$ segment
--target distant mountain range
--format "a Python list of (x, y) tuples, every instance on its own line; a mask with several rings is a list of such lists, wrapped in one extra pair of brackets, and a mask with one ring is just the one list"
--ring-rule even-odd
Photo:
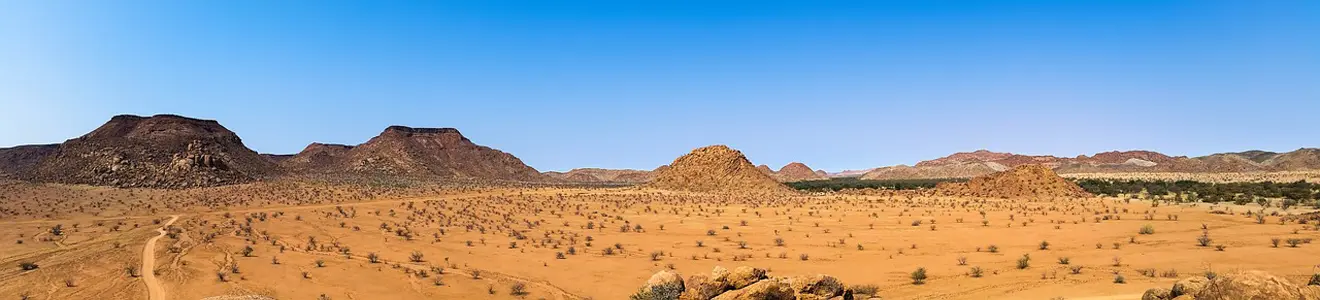
[[(120, 115), (88, 133), (60, 144), (20, 146), (0, 149), (0, 176), (32, 181), (126, 187), (169, 188), (205, 187), (244, 183), (289, 176), (398, 176), (427, 179), (458, 179), (482, 181), (608, 183), (639, 184), (653, 181), (666, 171), (669, 165), (650, 170), (575, 169), (567, 172), (539, 172), (511, 154), (474, 143), (454, 128), (417, 128), (391, 125), (379, 135), (359, 145), (311, 143), (300, 153), (289, 155), (260, 154), (246, 147), (237, 135), (215, 121), (172, 115), (140, 116)], [(904, 165), (828, 173), (794, 161), (776, 170), (764, 165), (745, 168), (774, 181), (785, 182), (859, 176), (864, 179), (903, 179), (970, 178), (1008, 170), (1024, 165), (1039, 164), (1058, 174), (1152, 172), (1221, 173), (1320, 170), (1320, 148), (1304, 148), (1282, 153), (1255, 150), (1232, 153), (1221, 153), (1198, 157), (1171, 156), (1151, 151), (1115, 151), (1071, 157), (1006, 153), (983, 150), (959, 153), (917, 163), (913, 166)], [(761, 178), (741, 173), (742, 152), (717, 147), (705, 150), (694, 157), (711, 160), (739, 170), (737, 178)], [(670, 182), (698, 175), (702, 172), (728, 171), (715, 168), (690, 166), (684, 172), (670, 172)]]
[(414, 128), (402, 126), (390, 126), (377, 136), (357, 146), (312, 143), (296, 155), (259, 154), (244, 145), (238, 135), (213, 120), (203, 120), (174, 115), (139, 116), (122, 115), (114, 117), (88, 134), (57, 144), (0, 148), (0, 175), (31, 181), (125, 187), (162, 188), (191, 188), (239, 184), (287, 176), (395, 176), (417, 178), (531, 182), (548, 181), (546, 177), (508, 153), (473, 143), (454, 128)]
[(861, 175), (862, 179), (920, 179), (943, 178), (969, 178), (1006, 170), (1026, 164), (1038, 164), (1048, 167), (1061, 174), (1082, 173), (1166, 172), (1210, 173), (1258, 172), (1320, 170), (1320, 148), (1303, 148), (1290, 152), (1280, 153), (1256, 150), (1232, 153), (1221, 153), (1198, 157), (1172, 156), (1150, 151), (1115, 151), (1098, 153), (1092, 156), (1062, 157), (1043, 155), (1038, 156), (996, 152), (984, 150), (957, 153), (936, 159), (919, 162), (914, 166), (902, 165), (872, 169)]

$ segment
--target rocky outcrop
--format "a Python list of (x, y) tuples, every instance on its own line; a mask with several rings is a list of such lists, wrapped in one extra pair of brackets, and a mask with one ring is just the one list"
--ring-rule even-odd
[(22, 176), (33, 181), (127, 187), (164, 188), (184, 188), (217, 186), (249, 182), (277, 174), (280, 169), (270, 160), (247, 148), (236, 134), (212, 120), (203, 120), (171, 115), (159, 115), (148, 117), (122, 115), (114, 117), (102, 126), (83, 136), (64, 142)]
[(647, 184), (648, 187), (660, 189), (697, 192), (740, 193), (746, 192), (759, 193), (793, 193), (790, 189), (764, 173), (751, 164), (741, 152), (722, 145), (697, 148), (688, 154), (678, 158), (666, 168), (657, 172), (654, 179)]
[(788, 277), (774, 277), (767, 274), (766, 270), (744, 266), (730, 271), (718, 266), (709, 274), (696, 274), (683, 279), (681, 275), (671, 270), (664, 270), (653, 275), (631, 299), (638, 300), (672, 300), (676, 299), (689, 300), (793, 300), (862, 299), (836, 278), (828, 275), (811, 275)]
[(1174, 284), (1172, 288), (1154, 288), (1146, 291), (1142, 300), (1180, 300), (1185, 299), (1208, 300), (1263, 299), (1298, 299), (1303, 300), (1320, 299), (1320, 286), (1295, 284), (1284, 279), (1261, 271), (1238, 271), (1224, 274), (1219, 274), (1211, 278), (1200, 276), (1192, 277), (1181, 280)]

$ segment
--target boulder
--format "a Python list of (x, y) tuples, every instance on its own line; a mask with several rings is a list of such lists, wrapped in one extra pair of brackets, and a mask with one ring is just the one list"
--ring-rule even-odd
[(713, 298), (723, 292), (725, 287), (725, 283), (721, 281), (716, 281), (712, 278), (704, 275), (699, 274), (691, 276), (686, 279), (684, 284), (685, 290), (680, 299), (689, 300), (707, 300)]
[(1195, 295), (1205, 288), (1205, 286), (1211, 281), (1207, 278), (1202, 276), (1196, 276), (1192, 277), (1186, 278), (1175, 283), (1170, 291), (1169, 298), (1185, 295)]
[(649, 289), (656, 287), (675, 287), (680, 290), (682, 290), (684, 286), (683, 279), (679, 273), (671, 270), (664, 270), (654, 274), (645, 284), (644, 288)]
[(1169, 300), (1172, 298), (1170, 289), (1164, 288), (1153, 288), (1147, 290), (1143, 295), (1141, 299), (1144, 300)]
[(741, 289), (749, 286), (761, 280), (766, 278), (766, 270), (762, 269), (745, 266), (741, 266), (730, 272), (726, 279), (726, 283), (730, 289)]
[(782, 281), (778, 280), (760, 280), (744, 288), (726, 292), (712, 299), (715, 300), (795, 300), (794, 292), (789, 285)]
[(838, 279), (831, 276), (816, 274), (818, 275), (801, 276), (790, 278), (788, 282), (790, 286), (797, 294), (798, 300), (826, 300), (844, 294), (844, 286)]

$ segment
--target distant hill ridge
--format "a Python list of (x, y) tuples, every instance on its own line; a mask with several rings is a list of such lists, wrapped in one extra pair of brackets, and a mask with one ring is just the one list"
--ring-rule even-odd
[(237, 135), (216, 121), (164, 114), (152, 116), (118, 115), (85, 135), (54, 145), (29, 145), (0, 149), (0, 175), (38, 182), (98, 185), (103, 186), (175, 189), (232, 185), (292, 175), (338, 176), (347, 174), (373, 176), (402, 176), (443, 179), (467, 179), (501, 181), (542, 181), (547, 178), (509, 153), (473, 143), (454, 128), (415, 128), (403, 126), (389, 126), (378, 136), (357, 146), (313, 143), (296, 155), (259, 154), (245, 146)]
[(970, 178), (1028, 164), (1040, 164), (1061, 174), (1082, 173), (1166, 172), (1211, 173), (1255, 172), (1320, 170), (1320, 148), (1302, 148), (1292, 152), (1278, 153), (1256, 150), (1233, 153), (1221, 153), (1198, 157), (1170, 156), (1156, 152), (1143, 150), (1102, 152), (1091, 156), (1081, 155), (1071, 158), (1042, 155), (1024, 155), (983, 150), (955, 153), (945, 157), (919, 162), (914, 166), (893, 166), (873, 169), (862, 175), (862, 179), (921, 179), (944, 178)]

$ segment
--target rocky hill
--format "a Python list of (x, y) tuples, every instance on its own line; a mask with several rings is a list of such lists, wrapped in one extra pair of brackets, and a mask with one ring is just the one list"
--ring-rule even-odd
[(666, 168), (658, 172), (648, 186), (654, 188), (672, 190), (703, 192), (738, 193), (748, 192), (753, 193), (791, 193), (790, 189), (764, 173), (751, 164), (741, 152), (722, 145), (716, 145), (696, 149), (685, 155), (678, 158)]
[(809, 167), (802, 163), (798, 162), (792, 162), (782, 167), (772, 176), (781, 182), (790, 182), (810, 180), (817, 180), (828, 179), (828, 177), (814, 171)]
[(159, 115), (147, 117), (120, 114), (90, 133), (61, 144), (21, 176), (34, 181), (126, 187), (175, 188), (207, 187), (248, 182), (279, 174), (279, 168), (269, 160), (246, 147), (236, 134), (212, 120), (203, 120), (171, 115)]
[(872, 180), (919, 179), (968, 178), (1010, 169), (1011, 168), (995, 162), (961, 162), (938, 165), (929, 165), (921, 167), (915, 167), (903, 165), (879, 168), (874, 169), (862, 175), (861, 179)]
[(595, 183), (599, 182), (610, 183), (624, 183), (628, 184), (643, 183), (649, 181), (653, 174), (652, 171), (623, 169), (578, 168), (565, 172), (548, 171), (543, 173), (549, 177), (570, 182), (589, 183)]
[(342, 173), (373, 176), (399, 176), (446, 179), (465, 179), (511, 181), (543, 181), (545, 177), (513, 155), (491, 148), (475, 144), (454, 128), (414, 128), (402, 126), (390, 126), (379, 135), (362, 144), (355, 146), (324, 144), (312, 144), (286, 163), (291, 169), (312, 173)]
[(12, 176), (26, 171), (54, 152), (58, 149), (59, 144), (49, 144), (45, 145), (25, 145), (7, 148), (0, 148), (0, 176)]
[(1059, 176), (1049, 168), (1042, 165), (1022, 165), (1009, 170), (976, 177), (966, 182), (950, 183), (942, 183), (935, 188), (938, 194), (963, 196), (1005, 198), (1028, 197), (1090, 197), (1091, 195), (1083, 190), (1080, 186)]
[(354, 148), (353, 146), (337, 144), (311, 143), (303, 149), (303, 150), (289, 158), (280, 161), (281, 165), (290, 170), (319, 170), (333, 168), (345, 157), (350, 150)]

